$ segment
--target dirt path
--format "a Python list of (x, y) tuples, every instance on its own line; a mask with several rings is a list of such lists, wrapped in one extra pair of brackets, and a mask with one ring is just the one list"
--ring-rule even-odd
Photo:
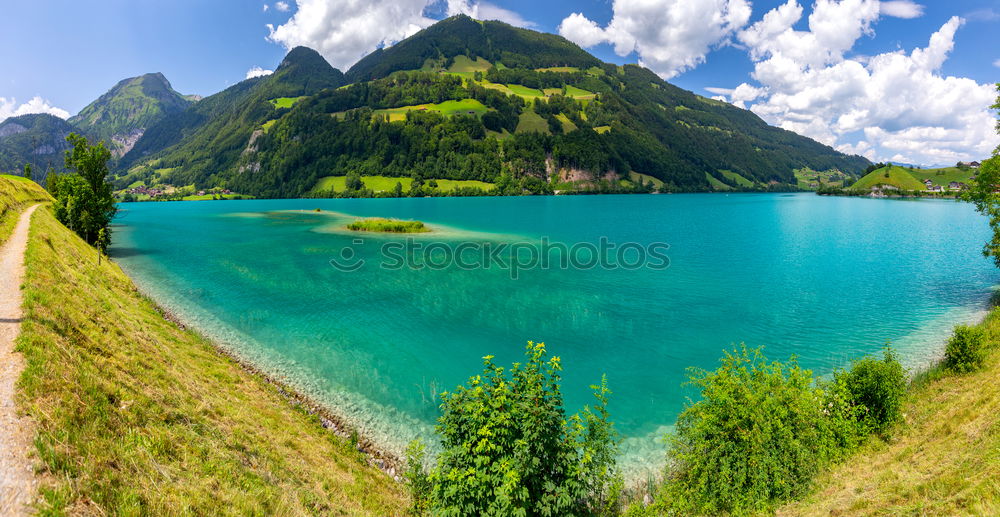
[(38, 204), (23, 211), (11, 236), (0, 248), (0, 516), (27, 515), (30, 511), (29, 504), (33, 501), (36, 490), (36, 483), (29, 454), (32, 441), (32, 434), (28, 420), (18, 416), (14, 400), (15, 384), (24, 366), (23, 356), (14, 352), (14, 341), (20, 331), (21, 311), (21, 286), (24, 274), (24, 256), (31, 216)]

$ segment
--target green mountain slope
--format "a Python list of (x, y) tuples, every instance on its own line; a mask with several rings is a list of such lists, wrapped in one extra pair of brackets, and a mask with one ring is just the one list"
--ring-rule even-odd
[(165, 77), (160, 73), (153, 73), (122, 80), (106, 93), (82, 110), (75, 116), (69, 119), (69, 123), (77, 127), (92, 140), (104, 140), (113, 153), (120, 156), (128, 152), (145, 131), (149, 127), (169, 115), (184, 111), (192, 102), (175, 91)]
[(270, 100), (282, 98), (294, 98), (315, 93), (325, 88), (335, 88), (344, 84), (344, 75), (329, 65), (319, 54), (309, 48), (299, 47), (289, 52), (273, 74), (243, 81), (219, 93), (200, 100), (185, 111), (171, 115), (151, 127), (130, 152), (123, 157), (117, 168), (125, 173), (120, 181), (126, 185), (137, 180), (146, 180), (157, 171), (169, 170), (174, 172), (169, 176), (158, 175), (158, 180), (181, 185), (194, 184), (203, 185), (214, 184), (213, 175), (232, 167), (255, 133), (268, 121), (288, 111)]
[(889, 165), (888, 166), (877, 169), (864, 176), (851, 186), (851, 189), (863, 190), (867, 190), (880, 185), (886, 185), (895, 187), (901, 190), (926, 190), (926, 186), (922, 179), (918, 179), (912, 175), (908, 169), (899, 166)]
[(33, 166), (33, 180), (44, 181), (47, 169), (51, 167), (58, 171), (64, 170), (64, 152), (68, 147), (65, 137), (76, 129), (65, 121), (50, 114), (30, 114), (6, 119), (0, 123), (0, 171), (20, 173), (26, 163)]
[[(869, 163), (865, 158), (845, 155), (815, 141), (769, 125), (751, 112), (676, 88), (642, 67), (605, 64), (560, 36), (457, 16), (440, 22), (391, 47), (374, 52), (342, 75), (310, 49), (294, 49), (272, 76), (243, 82), (151, 127), (119, 165), (120, 187), (139, 181), (229, 188), (242, 193), (265, 197), (294, 197), (315, 193), (316, 186), (342, 184), (320, 179), (356, 174), (413, 179), (477, 180), (497, 185), (497, 192), (512, 194), (558, 190), (604, 191), (651, 188), (690, 191), (730, 188), (795, 189), (795, 169), (836, 170), (858, 175)], [(637, 185), (635, 177), (655, 179)]]

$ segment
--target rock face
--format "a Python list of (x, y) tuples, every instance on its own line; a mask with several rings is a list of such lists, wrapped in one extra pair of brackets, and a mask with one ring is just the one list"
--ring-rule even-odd
[(181, 112), (189, 107), (193, 101), (174, 90), (167, 79), (160, 73), (153, 73), (122, 80), (106, 93), (68, 120), (93, 140), (104, 140), (116, 157), (120, 157), (130, 150), (149, 127), (170, 115)]

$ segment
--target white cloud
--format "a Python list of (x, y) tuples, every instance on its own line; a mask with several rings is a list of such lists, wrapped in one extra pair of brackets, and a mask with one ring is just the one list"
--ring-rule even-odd
[(484, 1), (456, 0), (401, 0), (374, 2), (367, 2), (356, 0), (296, 0), (297, 8), (293, 16), (285, 23), (276, 27), (267, 24), (269, 31), (268, 40), (282, 45), (288, 49), (301, 45), (317, 50), (335, 67), (345, 70), (367, 54), (379, 48), (389, 46), (438, 21), (425, 15), (427, 9), (445, 4), (448, 16), (462, 13), (478, 19), (503, 21), (517, 26), (528, 27), (536, 25), (514, 12)]
[(713, 94), (724, 96), (732, 94), (735, 90), (731, 88), (710, 87), (706, 87), (705, 90)]
[(272, 74), (274, 70), (264, 69), (258, 66), (254, 66), (247, 71), (245, 79), (248, 79), (265, 76)]
[(291, 19), (276, 28), (271, 28), (268, 39), (289, 49), (301, 45), (316, 49), (335, 67), (345, 70), (365, 55), (380, 47), (390, 45), (435, 22), (422, 14), (429, 0), (400, 0), (368, 3), (355, 0), (297, 0), (298, 7)]
[(267, 12), (269, 10), (270, 6), (267, 4), (263, 4), (263, 12)]
[(275, 9), (281, 12), (286, 12), (290, 10), (290, 7), (288, 3), (284, 1), (279, 1), (274, 4)]
[(467, 0), (447, 0), (447, 12), (448, 16), (460, 14), (465, 14), (473, 18), (481, 20), (498, 20), (519, 27), (535, 27), (535, 23), (524, 19), (520, 14), (500, 7), (488, 2), (470, 2)]
[(1000, 68), (1000, 59), (998, 59), (993, 62), (993, 66)]
[(604, 42), (613, 44), (616, 54), (624, 56), (637, 52), (640, 64), (649, 68), (665, 79), (670, 78), (703, 62), (712, 47), (726, 43), (731, 35), (747, 23), (751, 13), (749, 0), (614, 0), (612, 21), (603, 29), (581, 13), (574, 13), (564, 19), (557, 30), (561, 35), (586, 48)]
[(66, 120), (70, 115), (67, 111), (53, 106), (46, 100), (39, 96), (35, 96), (27, 102), (22, 104), (18, 105), (15, 98), (10, 98), (0, 97), (0, 123), (10, 117), (14, 117), (27, 114), (47, 113)]
[(995, 119), (988, 108), (996, 96), (992, 86), (969, 79), (941, 75), (941, 68), (954, 46), (954, 35), (965, 21), (954, 16), (929, 38), (928, 46), (907, 52), (902, 50), (870, 56), (844, 57), (862, 35), (871, 34), (879, 15), (880, 3), (869, 0), (818, 0), (808, 20), (809, 31), (798, 31), (793, 28), (802, 16), (802, 7), (794, 0), (790, 0), (738, 35), (754, 62), (752, 77), (757, 84), (742, 83), (727, 96), (729, 101), (741, 107), (746, 106), (772, 124), (803, 134), (846, 152), (860, 154), (872, 159), (888, 159), (910, 163), (939, 164), (984, 157), (1000, 142), (994, 130)]
[(891, 1), (881, 1), (880, 11), (883, 15), (888, 16), (907, 19), (911, 19), (919, 17), (924, 14), (924, 6), (913, 2), (910, 0), (895, 0)]

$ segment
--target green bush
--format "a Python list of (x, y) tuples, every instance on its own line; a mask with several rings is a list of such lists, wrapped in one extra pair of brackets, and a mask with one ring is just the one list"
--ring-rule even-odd
[(956, 327), (946, 347), (944, 365), (948, 370), (958, 373), (966, 373), (980, 369), (984, 364), (986, 357), (986, 340), (984, 328), (977, 326), (971, 326), (961, 325)]
[(821, 468), (843, 455), (864, 437), (844, 383), (836, 381), (828, 385), (820, 384), (809, 371), (799, 367), (794, 359), (787, 363), (769, 362), (759, 349), (748, 350), (745, 346), (724, 356), (720, 367), (715, 371), (692, 370), (689, 383), (700, 389), (701, 399), (687, 407), (679, 417), (670, 450), (666, 484), (651, 511), (658, 513), (691, 514), (748, 513), (768, 510), (778, 503), (802, 494), (811, 479)]
[(442, 438), (442, 451), (430, 476), (430, 511), (433, 515), (452, 516), (604, 515), (617, 513), (621, 481), (613, 463), (617, 454), (617, 437), (606, 411), (608, 391), (606, 383), (594, 387), (598, 404), (569, 419), (565, 417), (559, 383), (561, 366), (558, 356), (546, 359), (545, 344), (528, 342), (526, 363), (515, 363), (509, 372), (493, 363), (491, 356), (486, 356), (484, 374), (471, 377), (466, 386), (460, 386), (452, 393), (442, 394), (442, 412), (437, 429)]
[(886, 347), (882, 360), (868, 357), (855, 361), (849, 371), (841, 371), (836, 374), (836, 379), (846, 387), (850, 402), (861, 409), (860, 419), (870, 431), (882, 434), (902, 419), (902, 406), (907, 384), (906, 372), (891, 349)]

